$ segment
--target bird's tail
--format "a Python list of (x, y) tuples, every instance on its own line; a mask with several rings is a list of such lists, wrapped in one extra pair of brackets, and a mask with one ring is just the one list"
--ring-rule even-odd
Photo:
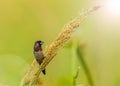
[(45, 76), (46, 73), (46, 69), (45, 69), (43, 70), (42, 71), (42, 72)]

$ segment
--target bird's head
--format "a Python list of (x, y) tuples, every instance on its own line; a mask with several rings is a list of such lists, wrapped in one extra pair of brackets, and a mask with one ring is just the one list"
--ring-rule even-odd
[(40, 40), (38, 41), (36, 41), (34, 45), (34, 51), (38, 51), (43, 49), (41, 47), (44, 42)]
[(44, 42), (40, 40), (35, 42), (38, 43), (36, 44), (42, 45)]

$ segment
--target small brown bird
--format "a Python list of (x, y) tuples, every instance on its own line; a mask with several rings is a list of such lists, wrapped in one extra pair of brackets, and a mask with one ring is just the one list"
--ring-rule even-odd
[[(43, 42), (39, 40), (40, 41), (36, 41), (34, 45), (34, 55), (36, 60), (39, 65), (41, 65), (42, 62), (45, 57), (44, 56), (42, 49), (42, 44), (45, 42)], [(46, 74), (45, 70), (46, 69), (42, 70), (43, 74), (45, 75)]]

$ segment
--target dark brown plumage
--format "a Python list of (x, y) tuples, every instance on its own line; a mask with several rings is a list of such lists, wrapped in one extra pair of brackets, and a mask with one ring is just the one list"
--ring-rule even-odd
[[(43, 53), (42, 50), (42, 44), (45, 42), (40, 41), (36, 41), (34, 45), (34, 55), (36, 60), (39, 65), (41, 65), (42, 62), (44, 58), (45, 58)], [(45, 70), (46, 69), (42, 70), (43, 74), (46, 74)]]

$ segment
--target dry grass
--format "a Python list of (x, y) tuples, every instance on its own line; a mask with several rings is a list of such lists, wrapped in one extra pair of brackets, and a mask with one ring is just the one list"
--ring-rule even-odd
[(48, 64), (55, 56), (58, 52), (61, 47), (70, 39), (72, 34), (79, 26), (85, 19), (88, 14), (92, 12), (97, 10), (99, 7), (100, 6), (95, 6), (95, 7), (85, 10), (79, 15), (76, 17), (70, 20), (64, 27), (62, 32), (60, 32), (60, 33), (56, 38), (49, 46), (46, 52), (45, 53), (45, 57), (47, 58), (45, 58), (40, 66), (40, 68), (39, 68), (37, 63), (36, 60), (33, 60), (33, 62), (25, 74), (21, 82), (21, 86), (30, 85), (30, 86), (35, 85), (36, 85), (37, 81), (38, 81), (41, 70), (43, 70)]

